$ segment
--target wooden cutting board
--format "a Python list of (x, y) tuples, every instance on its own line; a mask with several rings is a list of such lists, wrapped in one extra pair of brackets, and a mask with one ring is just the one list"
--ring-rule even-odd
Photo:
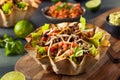
[[(42, 65), (37, 64), (32, 57), (28, 54), (22, 57), (16, 62), (15, 69), (16, 70), (21, 72), (26, 76), (27, 80), (117, 80), (120, 76), (120, 63), (118, 63), (116, 64), (111, 61), (107, 55), (103, 56), (101, 60), (99, 61), (95, 67), (94, 67), (88, 72), (81, 75), (72, 76), (58, 75), (54, 73), (49, 73), (43, 70), (41, 66)], [(120, 42), (119, 40), (112, 37), (111, 36), (110, 42), (111, 40), (111, 47), (108, 51), (107, 53), (110, 53), (113, 57), (113, 58), (117, 59), (115, 58), (120, 58)], [(105, 23), (105, 17), (111, 13), (111, 12), (118, 11), (120, 10), (120, 8), (117, 8), (113, 9), (104, 13), (90, 21), (94, 24), (104, 29)]]

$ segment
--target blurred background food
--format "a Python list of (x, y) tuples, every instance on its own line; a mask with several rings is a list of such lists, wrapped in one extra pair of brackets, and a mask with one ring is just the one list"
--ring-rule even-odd
[(120, 11), (115, 12), (111, 13), (106, 17), (106, 22), (105, 29), (114, 37), (120, 39)]
[(82, 15), (83, 11), (83, 10), (80, 4), (78, 3), (74, 4), (69, 2), (70, 3), (67, 3), (63, 2), (65, 3), (61, 2), (57, 2), (57, 3), (49, 7), (49, 9), (46, 13), (47, 15), (52, 17), (55, 18), (61, 18), (59, 19), (64, 18), (75, 18), (81, 15)]
[(31, 16), (35, 13), (36, 9), (40, 6), (38, 5), (42, 2), (39, 0), (4, 0), (0, 1), (0, 27), (13, 27), (17, 21), (24, 19), (29, 20)]

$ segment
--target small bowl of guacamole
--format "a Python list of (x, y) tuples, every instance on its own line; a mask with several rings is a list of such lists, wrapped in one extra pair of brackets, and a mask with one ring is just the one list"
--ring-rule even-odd
[(106, 23), (105, 28), (113, 37), (118, 38), (120, 39), (120, 11), (116, 12), (114, 12), (109, 14), (106, 18)]

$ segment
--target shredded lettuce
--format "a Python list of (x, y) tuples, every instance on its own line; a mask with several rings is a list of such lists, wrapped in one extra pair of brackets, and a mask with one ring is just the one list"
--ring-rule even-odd
[(93, 45), (92, 46), (90, 49), (90, 53), (91, 52), (93, 56), (95, 56), (99, 53), (98, 52), (97, 48)]
[(90, 37), (90, 42), (94, 44), (96, 48), (97, 47), (98, 47), (100, 43), (101, 37), (102, 39), (103, 33), (102, 32), (99, 32), (95, 33), (95, 34), (91, 39)]
[(28, 4), (25, 2), (17, 2), (16, 4), (18, 8), (23, 9), (24, 10)]
[(37, 53), (38, 51), (39, 55), (43, 55), (46, 51), (45, 52), (45, 47), (37, 46)]
[(49, 24), (44, 24), (41, 28), (41, 29), (36, 32), (31, 33), (31, 35), (32, 39), (33, 39), (31, 43), (33, 47), (34, 45), (34, 48), (36, 44), (37, 46), (37, 44), (39, 41), (39, 40), (42, 36), (42, 34), (44, 31), (49, 29)]
[(79, 47), (75, 47), (77, 48), (73, 48), (74, 55), (73, 53), (70, 57), (70, 59), (77, 63), (81, 63), (79, 62), (77, 62), (76, 57), (82, 56), (84, 51), (84, 50)]
[(31, 33), (31, 37), (34, 39), (36, 39), (42, 35), (42, 31), (43, 33), (44, 31), (49, 29), (49, 24), (44, 24), (41, 28), (41, 29), (36, 32)]
[(50, 24), (44, 24), (42, 27), (42, 32), (49, 29)]
[(34, 32), (36, 33), (31, 33), (31, 37), (35, 40), (39, 38), (40, 36), (41, 38), (42, 33), (40, 32)]
[(12, 9), (12, 3), (10, 2), (6, 2), (8, 3), (5, 3), (2, 7), (3, 12), (6, 14), (10, 14)]
[(79, 27), (80, 29), (81, 30), (85, 30), (86, 28), (86, 19), (85, 18), (81, 16), (80, 19), (80, 23), (83, 24)]

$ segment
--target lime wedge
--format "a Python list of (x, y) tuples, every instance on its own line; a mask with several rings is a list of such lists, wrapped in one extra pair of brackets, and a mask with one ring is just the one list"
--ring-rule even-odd
[(99, 9), (101, 5), (101, 0), (89, 0), (91, 1), (87, 1), (85, 5), (87, 9), (93, 12), (96, 12), (98, 9), (99, 11)]
[(7, 73), (0, 79), (1, 80), (26, 80), (24, 75), (20, 72), (16, 71), (12, 71)]

